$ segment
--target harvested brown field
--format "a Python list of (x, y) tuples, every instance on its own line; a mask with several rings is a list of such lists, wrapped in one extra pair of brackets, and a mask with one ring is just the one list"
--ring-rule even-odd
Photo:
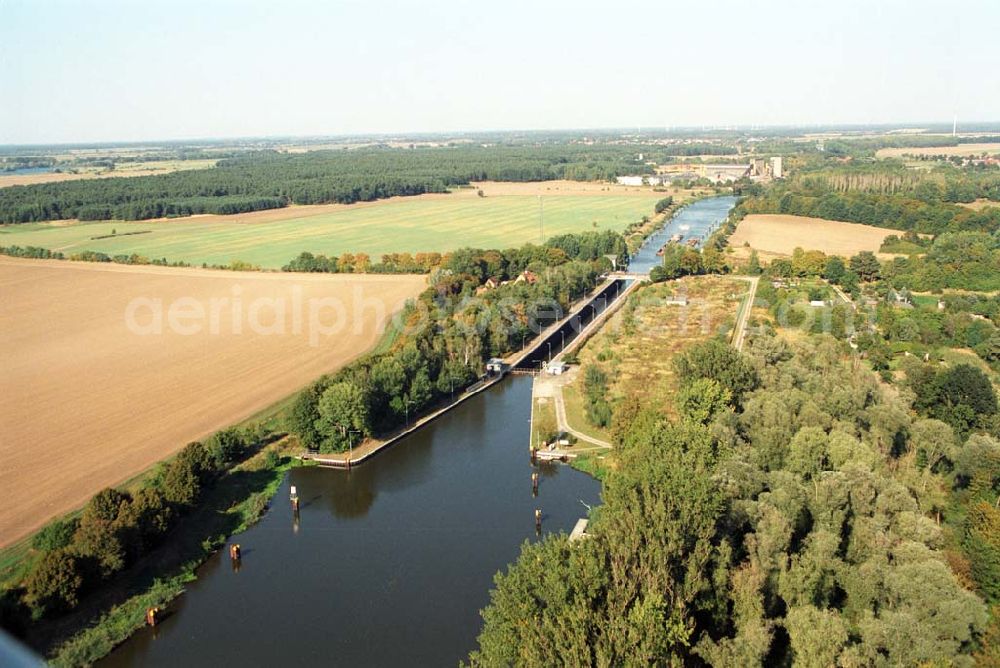
[(49, 172), (45, 173), (17, 174), (0, 174), (0, 188), (10, 186), (29, 185), (67, 181), (78, 180), (90, 178), (100, 178), (97, 173), (62, 173)]
[(0, 509), (0, 545), (10, 544), (56, 516), (81, 506), (94, 492), (132, 477), (198, 439), (255, 414), (373, 347), (392, 313), (425, 287), (424, 276), (297, 275), (23, 260), (0, 258), (0, 363), (0, 487), (8, 500)]
[(1000, 155), (1000, 143), (974, 143), (960, 144), (956, 146), (936, 147), (917, 147), (887, 148), (879, 149), (876, 153), (876, 158), (899, 158), (905, 155), (920, 155), (945, 157), (958, 156), (976, 156), (986, 153), (993, 155)]
[(874, 252), (878, 251), (885, 236), (903, 234), (898, 230), (880, 228), (866, 225), (799, 216), (775, 214), (750, 214), (742, 220), (728, 241), (736, 257), (748, 258), (751, 250), (757, 250), (761, 260), (791, 256), (795, 248), (800, 247), (806, 250), (818, 250), (828, 254), (849, 257), (865, 250)]

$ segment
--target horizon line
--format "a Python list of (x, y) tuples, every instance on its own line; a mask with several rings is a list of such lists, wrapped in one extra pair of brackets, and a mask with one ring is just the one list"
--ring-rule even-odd
[[(699, 132), (748, 132), (788, 129), (824, 128), (833, 130), (890, 128), (923, 130), (929, 134), (937, 134), (929, 129), (938, 126), (945, 129), (941, 133), (951, 136), (953, 120), (942, 121), (851, 122), (847, 123), (825, 122), (767, 124), (746, 123), (701, 125), (640, 125), (589, 127), (453, 130), (429, 131), (425, 130), (360, 132), (323, 134), (310, 133), (294, 134), (195, 136), (170, 139), (160, 138), (105, 140), (80, 140), (49, 142), (0, 143), (0, 149), (64, 147), (161, 145), (178, 144), (295, 140), (306, 141), (364, 139), (395, 139), (466, 137), (497, 135), (556, 133), (637, 133), (665, 134)], [(971, 126), (996, 126), (990, 129), (964, 130), (965, 133), (1000, 132), (1000, 120), (971, 120), (964, 123)]]

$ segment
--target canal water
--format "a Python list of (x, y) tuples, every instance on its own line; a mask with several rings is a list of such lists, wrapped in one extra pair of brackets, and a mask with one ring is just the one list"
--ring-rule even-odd
[(541, 365), (549, 361), (576, 339), (583, 329), (610, 307), (625, 290), (631, 282), (630, 280), (617, 280), (611, 282), (591, 297), (587, 304), (579, 308), (577, 315), (567, 320), (557, 329), (538, 341), (533, 351), (526, 355), (517, 365), (517, 369), (526, 370), (538, 370)]
[(691, 238), (699, 239), (699, 245), (716, 229), (725, 221), (737, 198), (733, 196), (720, 196), (699, 200), (685, 207), (661, 229), (649, 237), (637, 253), (630, 260), (628, 271), (635, 273), (647, 273), (655, 266), (660, 265), (663, 259), (655, 253), (675, 234), (683, 234), (684, 238), (681, 243), (685, 243)]
[[(454, 666), (474, 648), (493, 575), (515, 559), (524, 540), (535, 540), (534, 508), (542, 508), (544, 532), (570, 531), (577, 520), (587, 515), (587, 506), (599, 503), (599, 482), (562, 464), (542, 465), (538, 498), (532, 496), (528, 453), (531, 377), (513, 377), (469, 400), (368, 463), (349, 471), (312, 468), (292, 469), (262, 521), (236, 538), (243, 550), (242, 566), (237, 573), (221, 551), (204, 566), (186, 593), (171, 606), (171, 614), (155, 630), (143, 629), (99, 664), (103, 666), (312, 666)], [(300, 519), (295, 522), (288, 502), (290, 485), (295, 485), (301, 501)]]
[(0, 175), (22, 175), (41, 174), (53, 172), (55, 168), (49, 167), (27, 167), (10, 170), (2, 171)]
[[(470, 399), (364, 465), (348, 471), (313, 468), (292, 469), (273, 501), (273, 507), (257, 525), (234, 539), (242, 545), (243, 563), (236, 572), (222, 550), (203, 566), (185, 594), (170, 606), (169, 616), (153, 630), (143, 629), (99, 663), (102, 667), (235, 665), (454, 666), (472, 650), (482, 622), (478, 612), (487, 604), (493, 575), (515, 559), (524, 540), (535, 540), (534, 508), (543, 509), (543, 532), (568, 531), (599, 499), (599, 482), (562, 464), (542, 464), (538, 498), (532, 496), (528, 450), (531, 401), (531, 377), (515, 376)], [(661, 261), (655, 252), (675, 233), (704, 238), (723, 222), (737, 199), (717, 196), (691, 204), (645, 243), (629, 264), (629, 272), (647, 272)], [(607, 288), (582, 324), (602, 311), (625, 283)], [(302, 502), (298, 521), (293, 516), (288, 499), (293, 484)], [(563, 331), (551, 335), (553, 353), (563, 346)], [(576, 334), (566, 330), (566, 344)]]

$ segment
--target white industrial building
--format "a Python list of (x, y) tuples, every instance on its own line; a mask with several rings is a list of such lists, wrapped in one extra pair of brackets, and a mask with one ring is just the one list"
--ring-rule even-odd
[(782, 178), (782, 160), (781, 156), (776, 156), (771, 158), (771, 174), (773, 178)]
[(616, 178), (616, 182), (621, 185), (632, 186), (642, 186), (646, 185), (655, 186), (659, 186), (664, 184), (664, 177), (656, 175), (630, 175), (628, 176), (620, 176)]

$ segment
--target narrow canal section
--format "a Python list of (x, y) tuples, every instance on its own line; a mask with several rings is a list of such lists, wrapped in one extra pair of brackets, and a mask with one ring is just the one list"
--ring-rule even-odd
[[(365, 465), (348, 471), (313, 468), (293, 469), (274, 499), (272, 508), (258, 525), (233, 539), (242, 545), (242, 566), (235, 572), (225, 554), (213, 556), (156, 630), (143, 629), (101, 662), (101, 666), (308, 665), (355, 666), (454, 665), (472, 649), (481, 624), (479, 610), (486, 605), (494, 574), (515, 559), (524, 540), (535, 540), (534, 510), (542, 509), (544, 533), (569, 530), (599, 501), (600, 483), (586, 475), (558, 464), (531, 465), (528, 453), (531, 377), (512, 377), (460, 406)], [(296, 522), (288, 498), (293, 484), (302, 502)], [(532, 496), (531, 471), (542, 475), (537, 498)]]
[[(696, 241), (697, 248), (724, 222), (738, 199), (733, 196), (720, 196), (703, 199), (686, 206), (662, 228), (648, 238), (629, 262), (628, 271), (633, 274), (648, 274), (653, 267), (662, 264), (662, 259), (656, 252), (675, 235), (680, 235), (690, 241)], [(595, 295), (571, 318), (558, 329), (539, 341), (533, 351), (524, 357), (516, 367), (520, 370), (538, 370), (541, 365), (555, 356), (574, 340), (587, 325), (609, 308), (626, 289), (633, 279), (620, 279), (610, 283)]]
[(534, 349), (517, 364), (517, 370), (539, 370), (542, 365), (557, 355), (565, 348), (596, 318), (611, 306), (626, 289), (630, 281), (622, 279), (612, 281), (594, 295), (581, 307), (573, 307), (578, 309), (577, 314), (567, 320), (557, 329), (534, 344)]
[(724, 222), (737, 201), (737, 197), (731, 195), (705, 198), (687, 205), (680, 211), (659, 230), (648, 238), (630, 261), (628, 270), (633, 273), (648, 273), (653, 267), (662, 264), (662, 259), (656, 252), (675, 235), (679, 235), (683, 244), (694, 242), (699, 249), (704, 242)]

